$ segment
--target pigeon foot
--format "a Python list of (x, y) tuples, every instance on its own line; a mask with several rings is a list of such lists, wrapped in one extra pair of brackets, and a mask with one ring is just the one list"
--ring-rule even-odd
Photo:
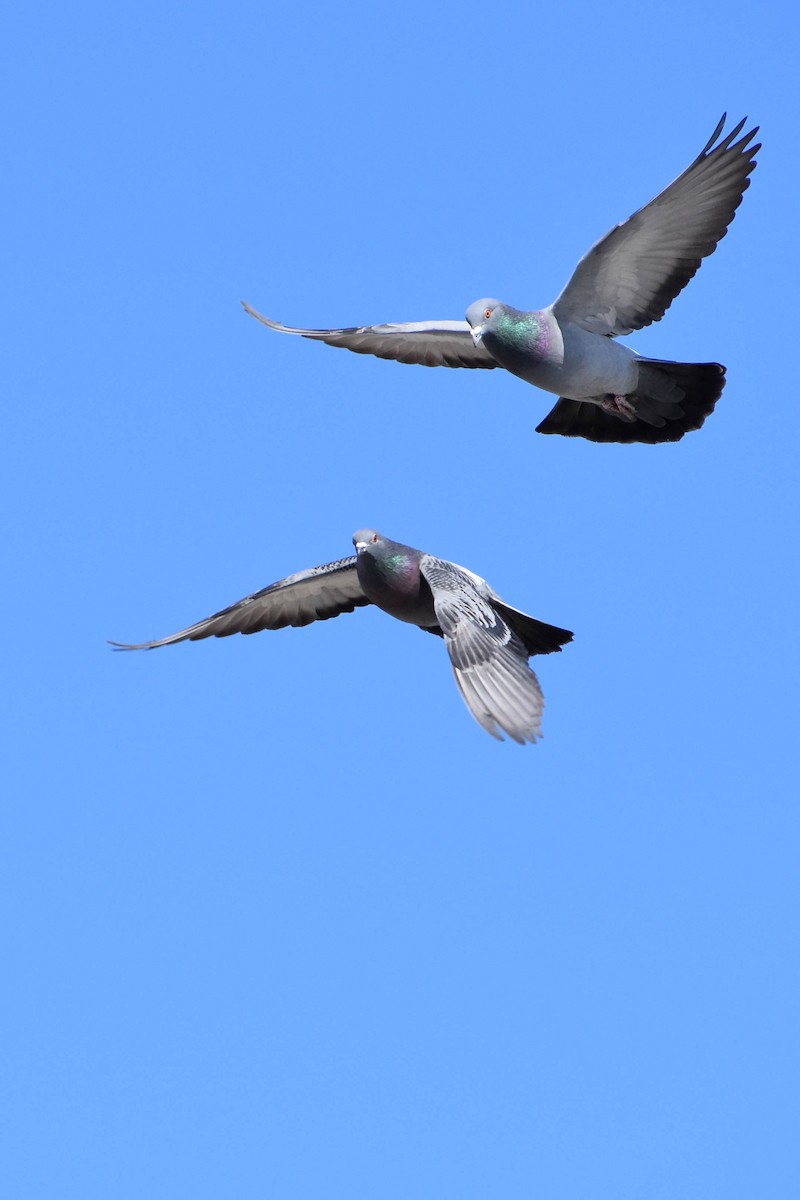
[(604, 411), (613, 415), (626, 422), (631, 423), (636, 420), (636, 415), (634, 407), (627, 399), (626, 395), (622, 394), (607, 394), (600, 399), (600, 406)]

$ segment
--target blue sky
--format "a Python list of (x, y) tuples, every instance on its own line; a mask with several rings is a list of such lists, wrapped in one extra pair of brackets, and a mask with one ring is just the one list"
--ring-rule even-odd
[[(2, 837), (3, 1194), (20, 1198), (305, 1197), (781, 1200), (798, 1192), (797, 430), (794, 367), (797, 162), (796, 18), (786, 6), (668, 5), (454, 8), (244, 4), (44, 6), (9, 15), (1, 53), (6, 122), (4, 385), (6, 787)], [(723, 110), (762, 124), (762, 159), (729, 234), (661, 323), (628, 340), (647, 356), (726, 362), (729, 384), (707, 426), (676, 445), (616, 447), (535, 435), (550, 398), (502, 372), (435, 371), (390, 364), (271, 334), (241, 312), (240, 298), (286, 323), (316, 326), (459, 316), (483, 294), (527, 308), (551, 302), (590, 243), (664, 187), (699, 152)], [(352, 532), (365, 525), (473, 568), (514, 605), (576, 632), (571, 647), (536, 664), (547, 700), (543, 741), (533, 748), (494, 743), (470, 718), (457, 693), (442, 645), (370, 609), (310, 628), (121, 656), (104, 642), (162, 636), (290, 572), (348, 554)]]

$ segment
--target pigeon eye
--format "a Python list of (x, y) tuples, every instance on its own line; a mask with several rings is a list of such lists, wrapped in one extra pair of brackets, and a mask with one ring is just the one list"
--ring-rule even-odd
[(372, 543), (377, 543), (379, 539), (377, 534), (374, 534), (372, 538)]
[(484, 315), (486, 319), (490, 319), (492, 311), (491, 309), (487, 307), (484, 311)]

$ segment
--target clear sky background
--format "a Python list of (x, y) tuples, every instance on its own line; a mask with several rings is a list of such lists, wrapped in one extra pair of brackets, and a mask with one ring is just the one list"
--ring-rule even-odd
[[(798, 1116), (797, 460), (797, 20), (789, 4), (374, 6), (143, 3), (17, 6), (2, 34), (4, 110), (3, 432), (5, 747), (2, 854), (2, 1195), (17, 1198), (218, 1198), (650, 1200), (782, 1200), (800, 1195)], [(675, 445), (615, 447), (534, 434), (552, 399), (506, 374), (401, 367), (270, 333), (241, 312), (240, 298), (287, 323), (316, 326), (461, 316), (483, 294), (529, 308), (551, 302), (588, 246), (687, 167), (724, 111), (762, 124), (762, 159), (729, 234), (661, 323), (628, 340), (645, 355), (727, 363), (729, 386), (707, 426)], [(371, 608), (318, 626), (124, 656), (111, 653), (104, 639), (141, 640), (169, 633), (288, 573), (351, 553), (351, 533), (363, 524), (472, 568), (525, 611), (576, 631), (573, 646), (535, 663), (548, 701), (541, 744), (494, 743), (467, 714), (441, 644)]]

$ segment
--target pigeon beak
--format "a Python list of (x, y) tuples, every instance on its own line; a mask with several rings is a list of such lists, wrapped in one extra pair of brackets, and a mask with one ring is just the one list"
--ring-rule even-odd
[(477, 347), (481, 342), (483, 329), (481, 325), (477, 327), (471, 327), (471, 335), (474, 343)]
[(359, 541), (355, 543), (355, 547), (357, 551), (357, 553), (363, 551), (366, 547), (366, 543), (363, 541)]

